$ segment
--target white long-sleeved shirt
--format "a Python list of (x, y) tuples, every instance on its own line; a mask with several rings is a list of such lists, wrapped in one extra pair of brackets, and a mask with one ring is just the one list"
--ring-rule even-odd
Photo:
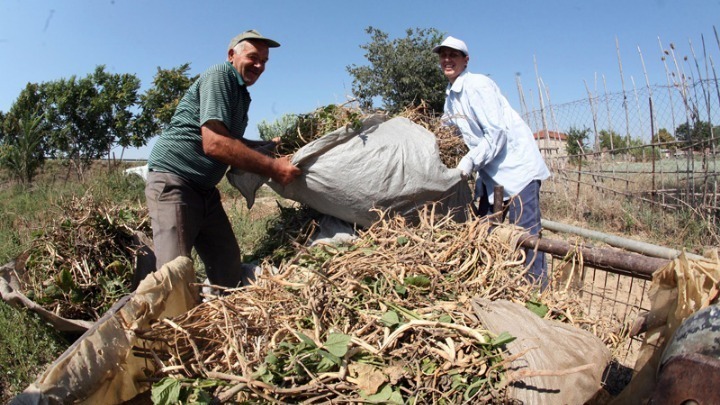
[(468, 174), (476, 171), (480, 174), (478, 182), (483, 181), (487, 188), (490, 202), (493, 202), (493, 191), (495, 185), (503, 185), (505, 199), (517, 194), (533, 180), (546, 180), (550, 174), (529, 127), (511, 106), (498, 87), (489, 77), (464, 71), (457, 78), (454, 83), (447, 85), (444, 112), (444, 119), (458, 127), (469, 150), (458, 165), (458, 169)]

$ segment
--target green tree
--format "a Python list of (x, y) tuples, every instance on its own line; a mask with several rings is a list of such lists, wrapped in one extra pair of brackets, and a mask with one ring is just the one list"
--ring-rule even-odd
[(353, 77), (352, 91), (363, 109), (371, 109), (375, 98), (380, 98), (384, 109), (391, 113), (396, 113), (407, 107), (420, 105), (424, 100), (433, 111), (441, 113), (444, 102), (444, 90), (448, 82), (438, 67), (438, 57), (430, 50), (441, 42), (442, 35), (437, 29), (407, 29), (405, 38), (390, 40), (387, 33), (369, 26), (366, 31), (371, 37), (371, 41), (360, 47), (366, 51), (365, 56), (370, 66), (348, 66), (347, 70)]
[(675, 142), (676, 140), (670, 132), (665, 128), (660, 128), (657, 133), (653, 135), (652, 142), (655, 143), (666, 143)]
[(110, 138), (107, 153), (109, 157), (111, 147), (118, 145), (124, 148), (131, 146), (142, 146), (144, 142), (137, 142), (138, 137), (133, 131), (133, 123), (135, 116), (133, 109), (138, 103), (138, 91), (140, 87), (140, 81), (135, 75), (127, 74), (111, 74), (105, 71), (103, 66), (98, 66), (92, 76), (92, 81), (98, 92), (94, 102), (100, 118), (97, 128), (98, 131), (106, 130)]
[(58, 157), (67, 159), (75, 168), (79, 177), (82, 178), (84, 170), (92, 161), (105, 155), (115, 143), (117, 138), (127, 136), (131, 112), (127, 110), (135, 104), (140, 81), (134, 75), (113, 75), (105, 72), (104, 66), (98, 66), (93, 74), (79, 79), (75, 76), (48, 83), (48, 102), (45, 112), (52, 127), (50, 138), (51, 145)]
[(78, 177), (82, 178), (85, 170), (91, 162), (104, 156), (117, 144), (128, 144), (134, 135), (132, 131), (133, 111), (137, 104), (140, 81), (134, 74), (112, 74), (105, 71), (105, 67), (100, 65), (88, 76), (81, 78), (75, 76), (46, 83), (47, 99), (44, 106), (45, 114), (52, 129), (48, 142), (54, 156), (65, 159), (75, 168)]
[(581, 154), (584, 153), (584, 150), (589, 148), (588, 141), (590, 130), (589, 128), (579, 129), (575, 127), (570, 127), (567, 133), (567, 137), (566, 152), (568, 156), (571, 156), (571, 160), (576, 161)]
[(153, 86), (140, 96), (141, 111), (137, 116), (133, 124), (135, 137), (128, 146), (144, 146), (149, 139), (161, 132), (163, 126), (169, 123), (181, 98), (198, 76), (189, 77), (190, 64), (186, 63), (174, 68), (164, 69), (158, 67), (153, 82)]
[(5, 134), (4, 125), (6, 119), (6, 115), (4, 112), (0, 111), (0, 142), (1, 144), (4, 138), (5, 138)]
[(39, 168), (43, 165), (45, 157), (40, 147), (44, 137), (43, 121), (45, 117), (34, 114), (29, 114), (18, 120), (20, 131), (15, 137), (7, 137), (0, 145), (0, 166), (8, 170), (14, 178), (25, 184), (30, 184), (35, 176)]
[(683, 123), (676, 128), (675, 132), (678, 140), (684, 141), (693, 144), (694, 149), (698, 150), (708, 146), (707, 141), (712, 138), (713, 135), (718, 136), (720, 133), (720, 127), (714, 127), (708, 122), (700, 120), (696, 120), (691, 126), (689, 122)]
[[(16, 139), (9, 139), (19, 136), (22, 132), (20, 121), (20, 117), (28, 117), (32, 116), (43, 115), (46, 109), (47, 101), (47, 84), (28, 83), (25, 88), (21, 91), (18, 97), (2, 120), (0, 131), (4, 134), (2, 138), (9, 143), (17, 143)], [(43, 137), (38, 147), (38, 153), (44, 156), (52, 157), (52, 150), (48, 147), (47, 137)], [(47, 135), (47, 124), (44, 120), (44, 128), (43, 134)]]
[(614, 154), (618, 152), (614, 150), (626, 148), (627, 144), (627, 138), (622, 136), (611, 130), (602, 130), (599, 132), (600, 146), (602, 149), (606, 149)]
[[(19, 118), (33, 114), (44, 115), (43, 138), (37, 146), (42, 156), (64, 159), (76, 169), (78, 176), (82, 178), (85, 169), (93, 160), (106, 156), (113, 147), (139, 147), (145, 145), (151, 137), (159, 133), (162, 125), (169, 122), (180, 99), (195, 78), (188, 77), (189, 63), (174, 69), (159, 69), (152, 86), (145, 94), (139, 96), (140, 81), (135, 75), (108, 73), (103, 65), (98, 65), (93, 73), (82, 78), (74, 76), (40, 84), (30, 83), (23, 90), (7, 114), (2, 115), (0, 134), (5, 143), (9, 144), (6, 138), (19, 136), (22, 132)], [(17, 144), (17, 140), (12, 140), (11, 144)]]

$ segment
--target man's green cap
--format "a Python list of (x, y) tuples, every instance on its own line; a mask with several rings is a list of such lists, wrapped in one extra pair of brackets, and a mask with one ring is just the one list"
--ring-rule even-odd
[(247, 30), (234, 37), (229, 43), (228, 50), (233, 48), (242, 41), (251, 39), (254, 40), (258, 40), (262, 41), (266, 43), (268, 47), (279, 47), (280, 45), (279, 43), (271, 39), (262, 36), (258, 31), (254, 30)]

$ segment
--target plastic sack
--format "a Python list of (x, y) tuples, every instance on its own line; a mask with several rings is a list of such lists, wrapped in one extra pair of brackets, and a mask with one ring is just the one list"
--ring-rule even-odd
[(472, 199), (471, 190), (458, 169), (447, 167), (442, 163), (434, 134), (402, 116), (387, 120), (384, 115), (373, 115), (363, 120), (360, 130), (344, 127), (325, 135), (301, 148), (293, 155), (292, 162), (303, 170), (303, 174), (291, 183), (284, 187), (261, 176), (231, 168), (227, 175), (229, 182), (241, 192), (247, 201), (248, 207), (252, 207), (256, 190), (265, 183), (281, 196), (299, 202), (320, 212), (363, 227), (368, 227), (380, 217), (374, 209), (386, 210), (411, 218), (418, 208), (430, 202), (438, 202), (436, 212), (445, 214), (450, 213), (458, 220), (465, 220), (466, 208)]

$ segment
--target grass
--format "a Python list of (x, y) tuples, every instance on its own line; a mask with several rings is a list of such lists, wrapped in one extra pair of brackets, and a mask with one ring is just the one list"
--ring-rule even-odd
[(561, 193), (541, 194), (541, 208), (543, 218), (580, 227), (680, 250), (684, 248), (689, 252), (702, 255), (705, 246), (717, 246), (717, 230), (713, 229), (709, 221), (688, 210), (666, 211), (620, 196), (599, 195), (596, 191), (585, 190), (577, 200), (571, 192), (568, 198)]
[(16, 394), (25, 389), (48, 364), (56, 359), (70, 345), (67, 340), (43, 323), (36, 315), (25, 310), (12, 308), (0, 300), (0, 402), (7, 403)]

